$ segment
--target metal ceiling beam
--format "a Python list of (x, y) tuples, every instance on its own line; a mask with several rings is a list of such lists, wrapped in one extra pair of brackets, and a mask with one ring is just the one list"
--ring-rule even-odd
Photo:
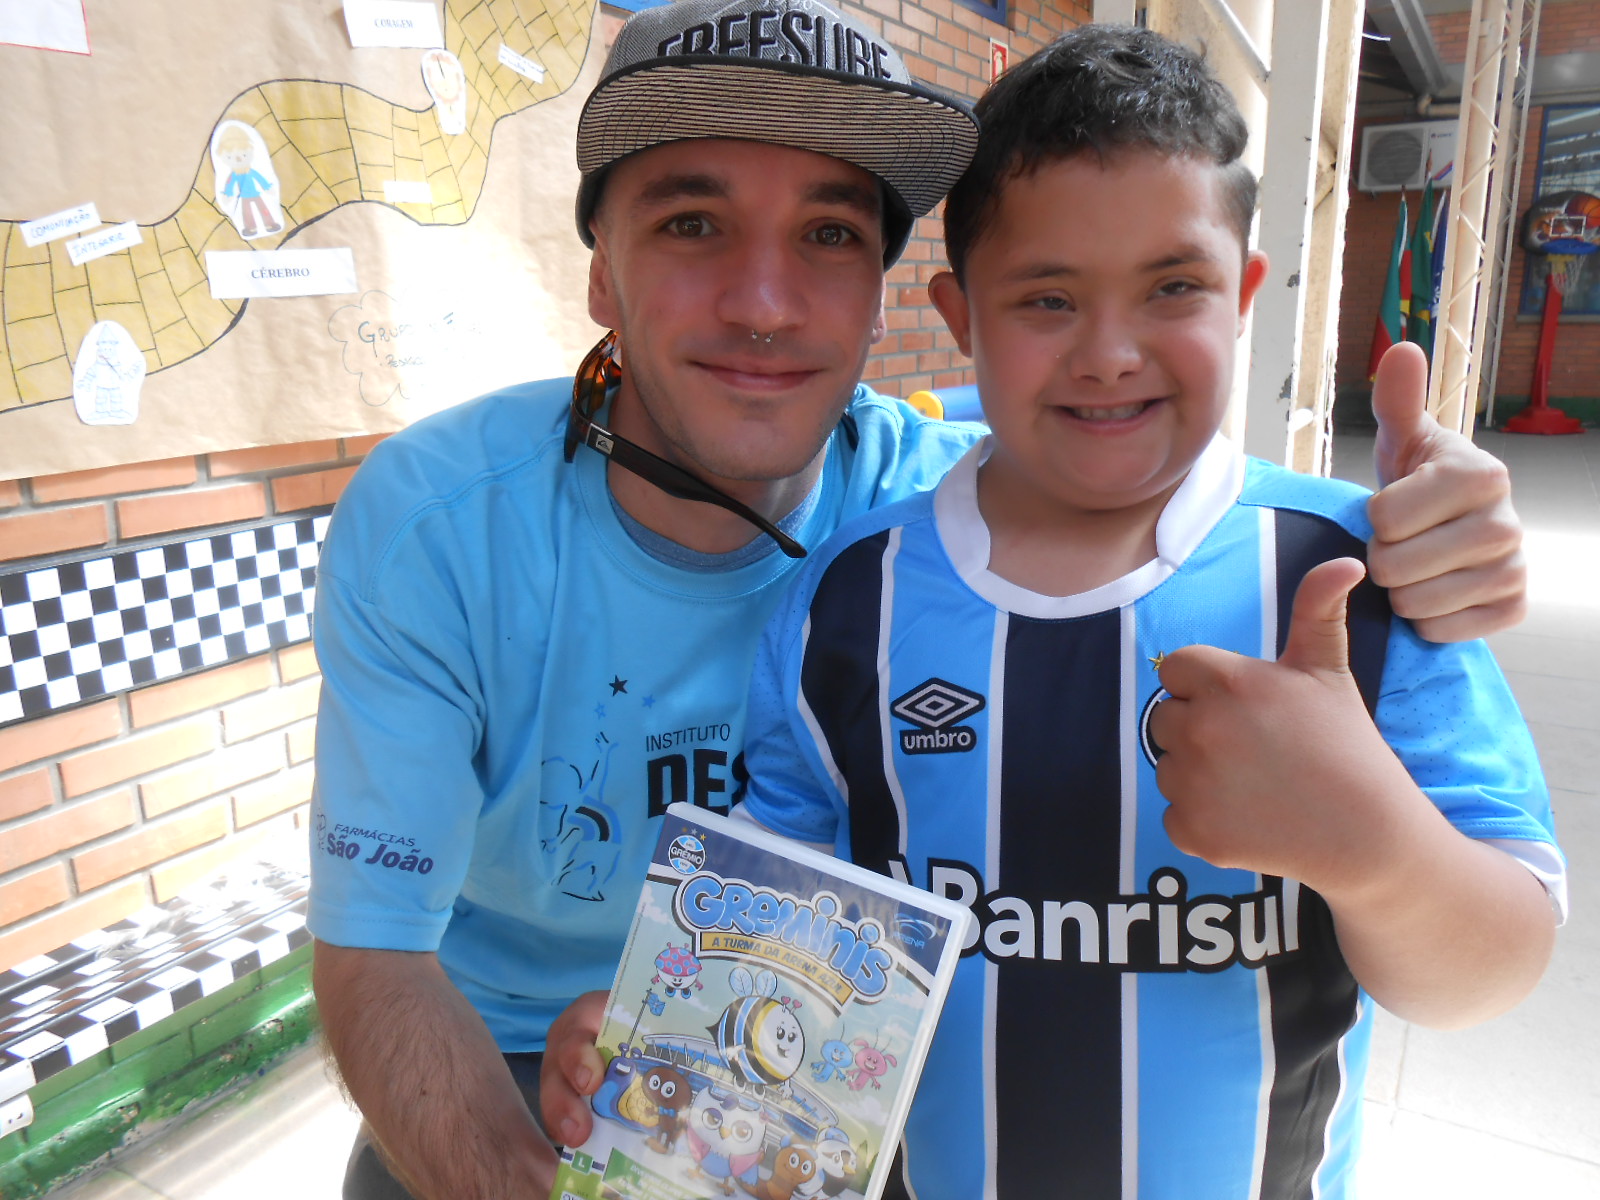
[(1434, 96), (1454, 93), (1455, 88), (1445, 70), (1419, 0), (1367, 0), (1366, 13), (1379, 33), (1390, 39), (1390, 49), (1404, 72), (1413, 92), (1418, 96)]

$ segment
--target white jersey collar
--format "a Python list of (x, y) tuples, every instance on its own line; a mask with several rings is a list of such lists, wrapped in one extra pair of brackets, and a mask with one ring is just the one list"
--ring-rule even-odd
[(992, 450), (992, 435), (972, 447), (951, 469), (935, 492), (934, 511), (937, 532), (958, 575), (979, 595), (1002, 610), (1025, 616), (1048, 619), (1077, 617), (1121, 607), (1148, 593), (1176, 571), (1235, 502), (1241, 492), (1245, 474), (1245, 455), (1219, 432), (1206, 447), (1159, 517), (1156, 529), (1157, 557), (1122, 577), (1090, 591), (1067, 597), (1045, 596), (1013, 584), (990, 571), (991, 535), (979, 512), (976, 495), (977, 471)]

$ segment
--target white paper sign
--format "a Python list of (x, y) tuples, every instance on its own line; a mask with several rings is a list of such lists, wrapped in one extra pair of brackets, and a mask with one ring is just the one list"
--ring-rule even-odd
[(206, 264), (211, 293), (214, 299), (242, 299), (344, 294), (358, 291), (352, 250), (341, 248), (262, 251), (206, 251)]
[(34, 247), (67, 235), (93, 229), (102, 223), (95, 204), (91, 202), (23, 223), (20, 227), (26, 247)]
[(443, 38), (437, 5), (419, 0), (344, 0), (345, 19), (352, 47), (426, 48), (443, 47)]
[(545, 76), (545, 67), (513, 51), (501, 42), (498, 53), (498, 59), (501, 64), (537, 83), (543, 83)]
[(89, 425), (120, 425), (133, 423), (138, 416), (140, 393), (147, 369), (144, 357), (126, 328), (113, 321), (101, 321), (91, 327), (79, 349), (74, 363), (73, 392), (75, 408), (80, 420)]
[(135, 222), (126, 222), (66, 243), (66, 249), (73, 266), (80, 266), (87, 262), (142, 243), (143, 239), (140, 229)]
[(90, 51), (86, 15), (82, 0), (0, 0), (0, 43), (19, 45), (33, 48), (68, 52), (87, 55)]
[(432, 204), (433, 200), (431, 184), (426, 181), (401, 180), (384, 180), (384, 195), (387, 202), (392, 204), (407, 203)]

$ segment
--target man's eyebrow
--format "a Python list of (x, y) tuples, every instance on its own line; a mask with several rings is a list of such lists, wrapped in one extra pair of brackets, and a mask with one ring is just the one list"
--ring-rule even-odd
[(724, 180), (709, 174), (684, 174), (666, 175), (655, 179), (646, 184), (635, 197), (631, 207), (638, 209), (657, 206), (688, 198), (719, 198), (727, 196), (728, 190)]
[(854, 209), (866, 217), (876, 220), (883, 214), (880, 189), (842, 180), (816, 184), (807, 191), (805, 199), (814, 203), (840, 205)]
[[(635, 197), (632, 208), (654, 207), (685, 199), (727, 198), (730, 193), (726, 181), (712, 174), (675, 173), (657, 178), (645, 185)], [(804, 199), (810, 203), (840, 205), (858, 210), (865, 217), (876, 219), (882, 214), (882, 204), (878, 189), (847, 181), (828, 181), (814, 184), (806, 190)]]

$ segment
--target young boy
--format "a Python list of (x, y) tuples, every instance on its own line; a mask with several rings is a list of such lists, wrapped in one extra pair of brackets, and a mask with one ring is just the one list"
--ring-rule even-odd
[(1247, 131), (1231, 99), (1193, 54), (1147, 31), (1087, 25), (1006, 74), (980, 103), (980, 150), (946, 206), (949, 272), (932, 281), (932, 296), (974, 364), (991, 433), (935, 490), (850, 523), (815, 557), (767, 631), (750, 696), (748, 818), (968, 903), (982, 926), (953, 987), (906, 1129), (906, 1179), (918, 1200), (1061, 1196), (1241, 1200), (1350, 1195), (1373, 1000), (1410, 1019), (1448, 1026), (1481, 1019), (1514, 1004), (1538, 979), (1550, 950), (1565, 878), (1529, 733), (1485, 647), (1423, 644), (1361, 575), (1365, 493), (1246, 459), (1220, 435), (1237, 336), (1267, 267), (1246, 245), (1256, 186), (1240, 159)]

